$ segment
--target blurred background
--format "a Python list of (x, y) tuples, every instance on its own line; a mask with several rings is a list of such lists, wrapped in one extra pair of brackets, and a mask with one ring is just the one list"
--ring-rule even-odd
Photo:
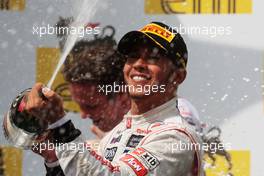
[[(222, 140), (226, 143), (231, 143), (231, 153), (233, 166), (232, 173), (239, 176), (262, 176), (264, 172), (264, 167), (262, 166), (264, 142), (262, 140), (264, 117), (263, 91), (264, 87), (263, 79), (264, 73), (264, 45), (263, 36), (264, 26), (262, 18), (264, 14), (263, 10), (264, 2), (260, 0), (167, 0), (99, 0), (94, 8), (94, 14), (87, 23), (99, 27), (99, 31), (109, 24), (115, 28), (115, 34), (114, 38), (118, 41), (126, 32), (137, 29), (152, 21), (161, 21), (177, 29), (181, 29), (189, 51), (187, 71), (188, 71), (187, 79), (180, 88), (179, 95), (189, 100), (198, 110), (201, 120), (210, 126), (217, 125), (222, 129)], [(60, 17), (77, 17), (82, 10), (89, 7), (89, 1), (82, 5), (84, 1), (78, 0), (0, 0), (0, 113), (1, 121), (13, 98), (21, 91), (32, 86), (37, 80), (46, 83), (50, 79), (60, 55), (59, 50), (59, 41), (56, 34), (45, 34), (41, 35), (35, 29), (44, 26), (55, 26)], [(45, 175), (43, 160), (38, 156), (29, 151), (22, 151), (8, 146), (1, 131), (0, 140), (1, 145), (0, 156), (0, 175)], [(72, 118), (77, 127), (81, 129), (87, 139), (95, 138), (89, 130), (91, 121), (80, 119), (77, 106), (68, 100), (66, 107), (69, 112), (67, 115)], [(207, 175), (225, 175), (227, 165), (224, 159), (218, 156), (216, 166), (208, 168)], [(63, 84), (62, 75), (58, 74), (52, 88)], [(59, 93), (69, 97), (67, 90)]]

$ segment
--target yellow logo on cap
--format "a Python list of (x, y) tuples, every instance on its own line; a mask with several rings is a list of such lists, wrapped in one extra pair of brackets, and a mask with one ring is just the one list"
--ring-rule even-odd
[(153, 24), (149, 24), (142, 28), (140, 31), (146, 33), (151, 33), (157, 35), (162, 38), (169, 42), (173, 41), (172, 40), (175, 36), (176, 35), (172, 32), (158, 25), (151, 23)]

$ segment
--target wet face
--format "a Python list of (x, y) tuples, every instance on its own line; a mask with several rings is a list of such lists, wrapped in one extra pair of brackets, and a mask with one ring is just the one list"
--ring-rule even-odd
[(119, 120), (117, 116), (112, 110), (112, 109), (114, 105), (114, 100), (99, 92), (97, 85), (98, 84), (88, 83), (71, 83), (69, 87), (71, 92), (72, 98), (79, 106), (81, 111), (81, 117), (84, 118), (90, 118), (93, 122), (94, 125), (98, 126), (101, 130), (106, 131), (108, 131), (114, 127)]
[(124, 77), (126, 82), (129, 86), (138, 87), (162, 87), (166, 89), (164, 93), (160, 88), (158, 92), (151, 91), (150, 95), (145, 91), (140, 91), (140, 89), (129, 89), (129, 93), (132, 98), (140, 98), (148, 96), (157, 95), (163, 96), (170, 93), (167, 89), (169, 85), (173, 84), (173, 73), (177, 70), (169, 58), (167, 58), (163, 52), (155, 47), (151, 47), (145, 45), (139, 46), (134, 48), (127, 56), (127, 61), (124, 67)]

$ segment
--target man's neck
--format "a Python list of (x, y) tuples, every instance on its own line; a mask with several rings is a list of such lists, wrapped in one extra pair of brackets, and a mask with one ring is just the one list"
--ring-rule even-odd
[(118, 101), (116, 101), (116, 104), (114, 109), (115, 109), (117, 113), (116, 112), (117, 117), (120, 117), (120, 119), (123, 119), (124, 114), (125, 114), (130, 110), (131, 106), (131, 102), (129, 98), (128, 94), (120, 94), (118, 97)]
[(166, 96), (163, 95), (163, 97), (157, 96), (156, 97), (154, 96), (143, 97), (136, 99), (138, 98), (131, 98), (131, 108), (130, 113), (133, 115), (139, 115), (144, 113), (161, 105), (172, 99), (174, 97), (175, 97), (174, 95)]

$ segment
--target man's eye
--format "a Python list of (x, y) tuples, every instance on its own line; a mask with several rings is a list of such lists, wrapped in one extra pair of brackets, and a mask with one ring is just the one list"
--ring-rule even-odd
[(148, 60), (147, 58), (148, 63), (153, 64), (157, 62), (158, 60), (159, 62), (160, 56), (156, 54), (154, 55), (149, 55)]
[(126, 60), (128, 63), (132, 63), (140, 57), (138, 54), (134, 53), (131, 53), (125, 56), (126, 58)]

